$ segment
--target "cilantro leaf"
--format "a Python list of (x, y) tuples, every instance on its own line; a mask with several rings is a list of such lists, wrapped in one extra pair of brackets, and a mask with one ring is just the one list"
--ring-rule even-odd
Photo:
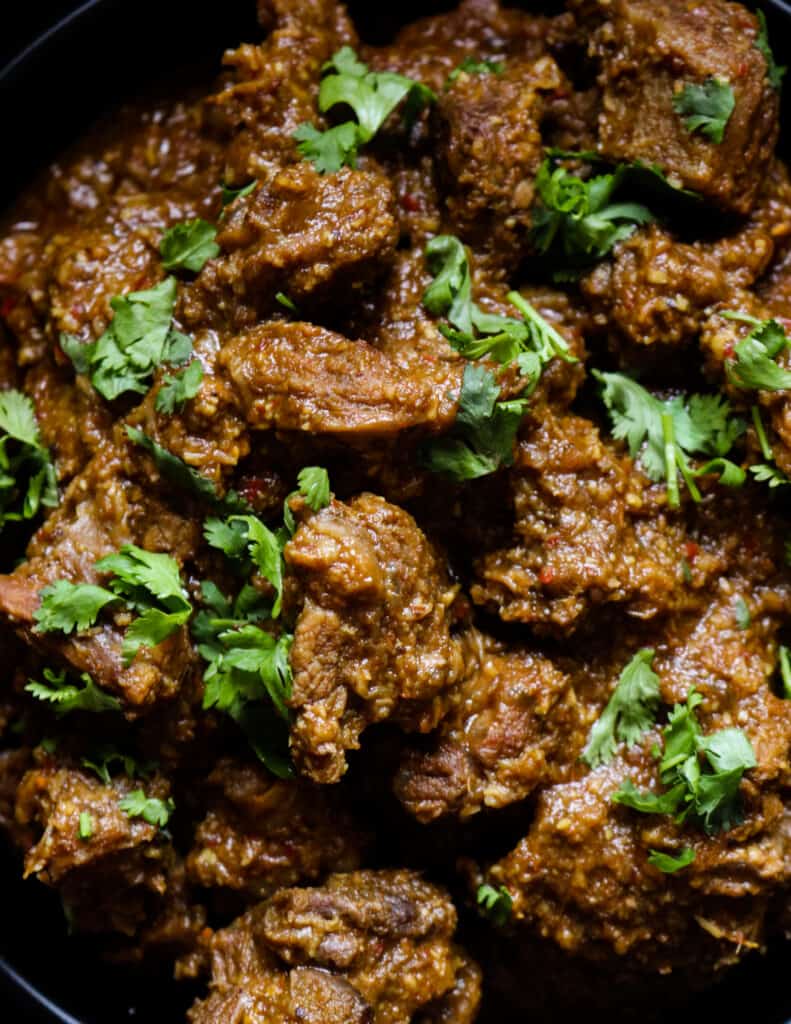
[(468, 56), (448, 75), (445, 85), (446, 91), (462, 74), (479, 75), (484, 75), (493, 74), (500, 75), (505, 69), (505, 63), (501, 61), (485, 60), (479, 60), (472, 56)]
[(304, 496), (307, 506), (316, 513), (330, 504), (331, 497), (329, 476), (325, 468), (319, 467), (305, 467), (299, 472), (297, 480), (300, 494)]
[(749, 607), (742, 596), (737, 596), (734, 611), (736, 621), (739, 629), (744, 630), (749, 628), (751, 621), (751, 615)]
[(655, 652), (652, 648), (644, 648), (636, 653), (621, 673), (615, 689), (605, 709), (591, 730), (587, 745), (582, 755), (582, 760), (591, 767), (609, 762), (614, 755), (617, 743), (621, 741), (632, 747), (653, 726), (661, 701), (659, 678), (651, 668)]
[(149, 453), (161, 474), (175, 486), (191, 494), (195, 497), (226, 512), (245, 512), (250, 507), (232, 490), (224, 498), (220, 498), (213, 483), (180, 458), (158, 444), (142, 432), (127, 425), (125, 431), (128, 439)]
[(684, 848), (678, 856), (674, 856), (661, 851), (653, 850), (649, 850), (648, 863), (657, 868), (664, 873), (669, 874), (673, 874), (693, 863), (696, 856), (695, 851), (691, 848)]
[(177, 365), (186, 362), (192, 351), (192, 340), (171, 328), (177, 290), (176, 278), (169, 277), (151, 289), (115, 297), (111, 300), (114, 316), (108, 328), (96, 342), (83, 345), (77, 338), (61, 334), (61, 347), (75, 365), (76, 371), (89, 376), (95, 389), (106, 399), (111, 401), (127, 393), (145, 394), (156, 367), (169, 363)]
[(726, 371), (731, 382), (737, 387), (744, 389), (759, 389), (775, 391), (791, 388), (791, 372), (784, 370), (776, 364), (776, 358), (791, 345), (782, 325), (776, 319), (762, 320), (737, 312), (727, 311), (722, 314), (725, 318), (752, 325), (752, 331), (734, 347), (735, 362), (730, 360), (726, 364)]
[(122, 753), (110, 745), (105, 744), (99, 747), (88, 757), (83, 757), (81, 761), (82, 766), (94, 772), (105, 785), (109, 785), (111, 781), (111, 767), (117, 765), (123, 773), (131, 778), (139, 777), (146, 778), (150, 775), (155, 766), (152, 762), (140, 763), (132, 756)]
[[(686, 400), (681, 396), (660, 401), (636, 381), (624, 374), (592, 370), (593, 374), (603, 385), (602, 397), (613, 422), (613, 437), (626, 441), (631, 457), (637, 459), (648, 477), (655, 481), (665, 478), (668, 488), (668, 504), (672, 507), (679, 507), (678, 476), (679, 470), (694, 501), (699, 501), (701, 497), (694, 478), (716, 471), (723, 485), (738, 487), (744, 483), (747, 474), (737, 465), (724, 458), (745, 429), (744, 421), (731, 416), (731, 407), (725, 398), (713, 395), (693, 395)], [(689, 466), (688, 458), (695, 455), (707, 455), (715, 457), (695, 471)]]
[(355, 168), (358, 147), (371, 141), (393, 111), (406, 99), (405, 118), (409, 124), (424, 106), (434, 101), (436, 97), (430, 89), (404, 76), (391, 72), (373, 72), (359, 59), (351, 47), (343, 46), (324, 67), (325, 74), (319, 92), (319, 108), (323, 114), (340, 105), (350, 107), (357, 118), (357, 122), (345, 122), (322, 133), (311, 124), (302, 124), (294, 134), (301, 156), (312, 161), (320, 173), (333, 173), (345, 165)]
[(779, 92), (782, 87), (783, 78), (786, 72), (786, 67), (777, 65), (769, 41), (765, 13), (759, 9), (755, 12), (759, 22), (759, 32), (754, 44), (764, 57), (766, 63), (768, 80), (773, 88)]
[(781, 645), (778, 651), (778, 659), (784, 699), (791, 699), (791, 657), (787, 646)]
[(111, 591), (99, 586), (90, 584), (77, 584), (61, 579), (46, 587), (40, 593), (40, 606), (34, 613), (35, 627), (36, 632), (43, 633), (59, 631), (67, 635), (74, 631), (83, 632), (94, 625), (100, 613), (106, 606), (119, 600), (118, 595)]
[(259, 571), (275, 589), (276, 596), (271, 615), (274, 619), (279, 616), (282, 604), (283, 572), (282, 546), (278, 537), (255, 516), (232, 516), (224, 523), (212, 519), (206, 520), (205, 535), (209, 544), (222, 550), (229, 558), (237, 560), (246, 553)]
[(482, 914), (490, 919), (496, 926), (501, 927), (507, 924), (511, 916), (513, 904), (513, 900), (509, 891), (504, 885), (496, 888), (488, 884), (482, 884), (477, 891), (476, 899)]
[(757, 464), (749, 467), (749, 471), (754, 477), (756, 481), (767, 484), (771, 490), (789, 485), (791, 481), (781, 469), (775, 465), (763, 464)]
[(78, 836), (82, 841), (88, 841), (92, 837), (94, 830), (94, 821), (92, 815), (88, 812), (81, 812), (79, 817)]
[(665, 746), (659, 767), (662, 784), (669, 787), (664, 793), (639, 792), (628, 778), (613, 796), (614, 801), (644, 813), (678, 815), (680, 821), (691, 817), (709, 836), (730, 829), (743, 821), (739, 789), (744, 773), (758, 765), (750, 740), (741, 729), (727, 728), (704, 738), (695, 711), (703, 699), (692, 688), (685, 704), (675, 704), (663, 732)]
[(160, 252), (165, 270), (185, 269), (196, 273), (203, 269), (205, 263), (219, 255), (220, 248), (216, 241), (217, 229), (211, 224), (200, 218), (179, 223), (164, 233), (160, 246)]
[(0, 391), (0, 533), (5, 523), (30, 519), (37, 515), (42, 507), (55, 507), (58, 502), (57, 478), (54, 465), (47, 449), (42, 445), (32, 402), (29, 397), (16, 390)]
[(67, 682), (65, 671), (58, 672), (45, 668), (43, 672), (45, 678), (50, 685), (32, 680), (24, 687), (26, 691), (39, 700), (53, 703), (56, 714), (60, 716), (75, 711), (98, 713), (121, 710), (121, 705), (118, 699), (106, 693), (98, 687), (87, 673), (82, 673), (80, 677), (82, 687)]
[[(637, 227), (656, 219), (646, 206), (633, 202), (613, 203), (613, 196), (622, 186), (629, 170), (628, 165), (621, 165), (612, 173), (597, 175), (585, 181), (557, 164), (557, 157), (551, 153), (543, 163), (535, 180), (539, 203), (534, 210), (531, 238), (538, 253), (546, 255), (557, 268), (553, 275), (556, 280), (571, 280), (587, 267), (609, 254), (617, 243), (631, 236)], [(586, 154), (562, 154), (577, 156), (584, 158)]]
[(692, 134), (698, 131), (716, 144), (722, 143), (726, 127), (735, 108), (735, 98), (732, 87), (727, 81), (713, 77), (708, 77), (703, 84), (687, 83), (673, 97), (673, 109), (684, 118), (685, 127)]
[(224, 182), (221, 186), (221, 199), (223, 208), (236, 202), (235, 201), (252, 193), (258, 185), (258, 181), (255, 179), (246, 185), (237, 189), (227, 186)]
[(450, 436), (429, 442), (423, 449), (423, 461), (428, 469), (459, 482), (485, 476), (513, 463), (513, 445), (527, 406), (527, 399), (499, 401), (499, 389), (494, 374), (482, 367), (465, 366), (456, 424)]
[(164, 801), (160, 799), (147, 797), (141, 788), (130, 793), (119, 801), (119, 807), (129, 818), (140, 817), (150, 825), (160, 828), (165, 828), (175, 808), (174, 801), (170, 798)]
[(203, 379), (203, 368), (201, 362), (196, 359), (191, 362), (183, 369), (164, 378), (156, 397), (155, 407), (158, 412), (171, 415), (176, 409), (180, 409), (187, 401), (193, 398), (199, 393)]

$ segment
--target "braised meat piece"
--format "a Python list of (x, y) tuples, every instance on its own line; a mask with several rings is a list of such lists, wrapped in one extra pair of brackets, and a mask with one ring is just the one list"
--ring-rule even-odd
[(579, 753), (568, 742), (568, 734), (577, 726), (576, 701), (567, 676), (544, 657), (527, 649), (507, 648), (475, 632), (465, 639), (464, 651), (467, 673), (462, 683), (451, 692), (450, 709), (426, 744), (406, 748), (395, 782), (395, 791), (402, 804), (423, 823), (449, 813), (465, 818), (485, 808), (502, 808), (528, 796), (537, 787), (557, 779)]
[(291, 704), (296, 716), (291, 735), (293, 753), (302, 771), (319, 782), (337, 781), (345, 770), (345, 750), (358, 748), (360, 734), (369, 724), (393, 718), (408, 728), (426, 731), (435, 725), (444, 693), (458, 681), (463, 667), (460, 649), (451, 633), (452, 605), (457, 588), (453, 586), (435, 548), (405, 511), (372, 494), (363, 494), (346, 504), (335, 501), (327, 509), (307, 518), (285, 549), (286, 564), (296, 583), (296, 593), (291, 599), (298, 614), (291, 657), (294, 676)]
[(453, 941), (457, 913), (443, 891), (407, 871), (372, 871), (333, 875), (324, 887), (312, 889), (284, 889), (246, 914), (212, 939), (212, 994), (194, 1006), (189, 1016), (193, 1024), (216, 1024), (234, 1021), (328, 1024), (398, 1024), (450, 1020), (462, 1024), (474, 1021), (479, 999), (480, 977), (478, 970)]
[(353, 341), (308, 323), (270, 323), (233, 339), (222, 350), (219, 360), (235, 390), (246, 421), (254, 430), (271, 428), (350, 437), (385, 437), (415, 427), (432, 430), (452, 425), (455, 399), (435, 389), (435, 381), (402, 372), (396, 364), (364, 341)]
[(234, 203), (217, 240), (224, 254), (207, 265), (195, 287), (196, 295), (187, 300), (186, 312), (191, 322), (201, 315), (190, 308), (194, 304), (210, 309), (209, 318), (228, 322), (235, 331), (254, 326), (261, 315), (284, 309), (274, 298), (281, 292), (299, 306), (349, 301), (387, 267), (399, 238), (392, 187), (386, 177), (371, 171), (343, 169), (336, 175), (321, 176), (312, 165), (306, 162), (282, 169), (249, 196)]
[(499, 74), (461, 74), (440, 97), (437, 110), (440, 143), (437, 156), (441, 180), (447, 184), (447, 215), (454, 232), (474, 247), (491, 249), (498, 261), (515, 261), (525, 251), (534, 195), (534, 178), (544, 156), (540, 127), (543, 114), (542, 97), (562, 88), (563, 76), (551, 57), (544, 57), (533, 64), (512, 62)]
[(263, 768), (223, 758), (212, 771), (207, 780), (212, 794), (207, 815), (196, 829), (194, 845), (187, 859), (187, 874), (194, 884), (207, 888), (227, 888), (244, 893), (246, 897), (259, 900), (273, 893), (278, 887), (318, 881), (331, 871), (350, 871), (360, 866), (360, 856), (364, 841), (344, 805), (343, 797), (335, 789), (323, 790), (304, 782), (274, 780)]
[(497, 611), (504, 620), (531, 623), (564, 631), (571, 630), (592, 606), (625, 602), (636, 615), (646, 618), (679, 598), (678, 586), (684, 536), (682, 529), (656, 506), (650, 486), (628, 459), (602, 440), (593, 424), (578, 417), (547, 415), (536, 431), (522, 442), (511, 478), (515, 533), (513, 546), (490, 551), (475, 562), (476, 581), (470, 591), (475, 602)]
[[(757, 18), (740, 5), (722, 0), (703, 0), (690, 6), (685, 0), (620, 0), (599, 5), (605, 20), (593, 36), (592, 51), (601, 63), (602, 106), (599, 121), (599, 150), (612, 161), (637, 161), (661, 167), (672, 181), (700, 193), (725, 210), (746, 214), (751, 210), (769, 166), (777, 138), (779, 97), (769, 78), (767, 63), (756, 44), (759, 31)], [(674, 109), (674, 100), (686, 86), (700, 86), (713, 77), (731, 88), (735, 103), (720, 143), (685, 126), (683, 115)]]

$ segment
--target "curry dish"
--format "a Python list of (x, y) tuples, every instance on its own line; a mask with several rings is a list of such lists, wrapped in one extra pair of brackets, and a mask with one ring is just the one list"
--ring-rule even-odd
[(8, 215), (0, 242), (0, 645), (0, 823), (31, 876), (58, 891), (71, 932), (132, 971), (165, 961), (178, 979), (201, 985), (191, 1024), (459, 1024), (550, 1017), (566, 1005), (622, 1011), (682, 1001), (791, 932), (791, 521), (791, 183), (776, 150), (782, 77), (762, 17), (726, 0), (573, 0), (551, 15), (475, 0), (408, 25), (388, 46), (367, 45), (342, 4), (326, 0), (259, 0), (260, 37), (227, 54), (212, 88), (122, 110), (53, 165)]

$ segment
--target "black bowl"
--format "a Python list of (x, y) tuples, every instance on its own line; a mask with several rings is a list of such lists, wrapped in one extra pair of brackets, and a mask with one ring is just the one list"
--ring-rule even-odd
[[(89, 127), (96, 118), (171, 76), (179, 80), (214, 73), (224, 48), (258, 37), (253, 0), (226, 0), (220, 5), (204, 5), (188, 0), (41, 0), (6, 15), (0, 45), (0, 90), (0, 124), (5, 144), (0, 162), (0, 207), (11, 200), (42, 166)], [(138, 1020), (151, 1024), (176, 1024), (195, 996), (192, 989), (175, 985), (167, 974), (153, 975), (105, 966), (83, 940), (69, 937), (57, 896), (34, 881), (20, 883), (17, 857), (0, 849), (0, 1022), (12, 1024), (124, 1024)], [(714, 991), (692, 998), (683, 1013), (673, 1011), (674, 1024), (713, 1020), (721, 1024), (791, 1024), (791, 989), (786, 982), (787, 947), (780, 947), (739, 967)], [(362, 36), (372, 42), (385, 42), (400, 24), (417, 16), (455, 6), (455, 0), (402, 0), (397, 4), (351, 1)], [(777, 60), (791, 65), (791, 3), (778, 0), (766, 3)], [(533, 9), (552, 5), (523, 0), (523, 6)]]

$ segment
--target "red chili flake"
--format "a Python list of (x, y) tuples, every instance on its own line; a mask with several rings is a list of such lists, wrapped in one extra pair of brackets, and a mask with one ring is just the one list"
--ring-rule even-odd
[(557, 547), (561, 542), (561, 537), (558, 535), (551, 535), (546, 538), (545, 543), (547, 547), (552, 548)]
[(747, 63), (743, 61), (738, 65), (737, 72), (737, 77), (743, 77), (747, 74), (748, 67)]
[(735, 354), (735, 349), (733, 343), (728, 343), (724, 349), (724, 355), (726, 359), (733, 359)]
[(421, 210), (422, 206), (420, 199), (411, 193), (406, 193), (402, 196), (401, 201), (403, 208), (410, 212), (418, 212)]
[(252, 504), (266, 492), (267, 488), (267, 483), (265, 479), (261, 477), (249, 477), (242, 482), (239, 489), (241, 496), (247, 501)]
[(17, 305), (18, 301), (15, 297), (7, 295), (0, 306), (0, 318), (7, 318)]
[(700, 550), (699, 545), (693, 541), (689, 541), (684, 544), (685, 555), (689, 562), (693, 562)]
[(551, 584), (554, 578), (554, 571), (550, 567), (544, 566), (539, 573), (539, 580), (543, 585), (547, 585)]

